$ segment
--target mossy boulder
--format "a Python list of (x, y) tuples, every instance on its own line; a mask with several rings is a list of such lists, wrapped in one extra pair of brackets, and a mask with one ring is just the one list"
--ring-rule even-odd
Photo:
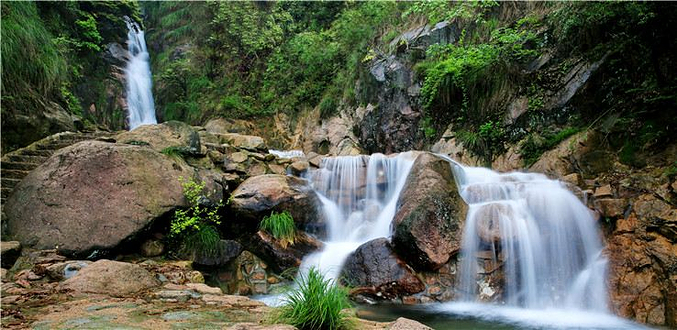
[(28, 175), (15, 189), (14, 193), (7, 201), (4, 208), (7, 217), (9, 234), (26, 246), (42, 249), (57, 249), (64, 254), (85, 257), (94, 251), (103, 252), (112, 249), (149, 227), (157, 219), (178, 207), (187, 205), (178, 177), (188, 177), (191, 173), (173, 162), (167, 157), (147, 147), (91, 141), (85, 141), (60, 150)]
[(416, 159), (408, 176), (398, 201), (398, 211), (393, 219), (394, 233), (392, 240), (395, 252), (416, 269), (423, 270), (435, 270), (443, 266), (449, 260), (451, 256), (459, 251), (461, 246), (462, 226), (466, 216), (467, 206), (460, 196), (450, 165), (446, 160), (429, 153), (421, 153)]

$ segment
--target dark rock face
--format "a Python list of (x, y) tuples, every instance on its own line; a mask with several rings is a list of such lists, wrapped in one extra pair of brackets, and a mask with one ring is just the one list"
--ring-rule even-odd
[(219, 244), (218, 254), (214, 255), (209, 254), (204, 251), (188, 251), (189, 259), (191, 259), (195, 265), (213, 267), (226, 265), (230, 261), (237, 257), (242, 251), (242, 245), (236, 241), (230, 240), (221, 240)]
[(268, 174), (249, 178), (242, 183), (232, 194), (230, 201), (231, 209), (237, 214), (240, 219), (251, 222), (251, 228), (256, 227), (258, 223), (264, 216), (269, 215), (271, 211), (289, 211), (297, 225), (302, 227), (308, 224), (320, 221), (320, 214), (317, 208), (318, 203), (317, 197), (304, 180), (295, 177), (273, 174)]
[(86, 257), (95, 250), (102, 252), (116, 247), (122, 242), (133, 237), (152, 224), (154, 220), (179, 206), (187, 206), (178, 178), (190, 174), (165, 156), (146, 147), (116, 144), (94, 141), (85, 141), (60, 150), (26, 177), (16, 188), (4, 207), (8, 220), (9, 234), (25, 245), (41, 249), (56, 248), (65, 254)]
[(322, 247), (322, 243), (304, 232), (298, 231), (294, 243), (284, 246), (273, 237), (264, 231), (259, 231), (250, 238), (245, 238), (246, 244), (249, 250), (259, 256), (270, 266), (279, 273), (291, 268), (299, 267), (304, 256), (318, 250)]
[(459, 194), (449, 163), (445, 160), (428, 153), (421, 153), (415, 161), (398, 201), (398, 211), (393, 220), (395, 230), (392, 240), (396, 253), (418, 270), (436, 270), (446, 263), (452, 255), (458, 252), (461, 246), (462, 226), (466, 216), (467, 206)]
[(0, 256), (2, 268), (11, 268), (20, 255), (21, 253), (21, 244), (16, 241), (10, 241), (6, 242), (2, 241), (4, 242), (0, 242)]
[(346, 284), (357, 288), (360, 293), (366, 293), (384, 299), (392, 299), (402, 295), (408, 295), (417, 293), (423, 291), (425, 287), (419, 278), (416, 277), (412, 269), (395, 254), (390, 243), (386, 238), (380, 238), (365, 243), (349, 256), (344, 266), (342, 275)]

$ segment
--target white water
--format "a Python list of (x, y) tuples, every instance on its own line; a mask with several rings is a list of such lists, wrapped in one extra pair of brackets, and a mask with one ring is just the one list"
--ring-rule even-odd
[(327, 278), (336, 279), (348, 255), (364, 243), (376, 238), (391, 236), (391, 223), (396, 211), (397, 202), (416, 155), (409, 153), (402, 153), (391, 157), (378, 154), (367, 156), (346, 156), (323, 159), (320, 169), (311, 173), (311, 180), (320, 198), (327, 225), (327, 236), (323, 249), (306, 257), (301, 265), (301, 272), (316, 266)]
[(128, 46), (129, 58), (125, 70), (129, 128), (132, 130), (141, 125), (157, 124), (155, 113), (152, 91), (152, 84), (149, 60), (150, 60), (146, 45), (144, 31), (140, 29), (139, 25), (125, 16), (125, 20), (128, 28)]
[(305, 157), (305, 155), (303, 151), (299, 150), (279, 150), (269, 149), (268, 152), (278, 157), (279, 158), (290, 158)]

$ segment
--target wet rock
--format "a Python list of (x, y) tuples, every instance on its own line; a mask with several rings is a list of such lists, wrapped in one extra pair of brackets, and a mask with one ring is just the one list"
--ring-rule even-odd
[(187, 205), (178, 178), (189, 174), (161, 154), (145, 147), (107, 143), (95, 141), (85, 141), (60, 150), (27, 176), (15, 189), (14, 193), (6, 203), (4, 209), (8, 217), (8, 231), (19, 241), (26, 245), (41, 249), (57, 248), (63, 254), (92, 258), (118, 246), (122, 241), (133, 237), (160, 217), (177, 207)]
[(307, 171), (310, 165), (308, 161), (302, 160), (297, 160), (292, 163), (289, 167), (290, 170), (293, 175), (299, 176)]
[(264, 260), (277, 272), (281, 272), (290, 268), (299, 267), (304, 256), (322, 248), (322, 243), (316, 239), (301, 231), (297, 231), (293, 244), (288, 244), (284, 246), (271, 235), (263, 231), (259, 231), (248, 240), (247, 245), (249, 249)]
[(164, 251), (164, 245), (160, 240), (150, 239), (144, 242), (141, 246), (141, 255), (145, 257), (152, 257), (161, 255)]
[(226, 289), (226, 292), (242, 295), (261, 294), (268, 294), (267, 272), (268, 266), (264, 261), (248, 251), (243, 251), (236, 259), (232, 261), (229, 267), (225, 269), (221, 269), (218, 275), (218, 279)]
[(603, 198), (605, 199), (596, 199), (595, 202), (596, 207), (600, 212), (601, 216), (611, 218), (615, 218), (623, 216), (625, 211), (628, 204), (627, 200), (623, 199)]
[(62, 287), (80, 293), (95, 293), (106, 294), (112, 296), (123, 296), (133, 294), (137, 292), (155, 287), (161, 284), (148, 271), (137, 265), (133, 264), (102, 259), (80, 270), (76, 275), (62, 283)]
[(116, 138), (117, 142), (125, 144), (148, 145), (154, 150), (160, 152), (168, 148), (179, 148), (188, 154), (199, 154), (201, 151), (200, 137), (196, 130), (188, 124), (177, 121), (171, 121), (156, 125), (146, 125), (140, 126), (133, 130), (119, 134)]
[(17, 241), (2, 241), (0, 244), (0, 257), (1, 263), (3, 268), (11, 268), (19, 257), (21, 253), (21, 244)]
[(50, 265), (45, 268), (45, 273), (52, 279), (56, 281), (61, 281), (70, 278), (74, 276), (83, 268), (88, 266), (93, 262), (84, 260), (75, 260), (71, 261), (63, 262)]
[(415, 275), (412, 269), (394, 253), (390, 243), (386, 238), (379, 238), (363, 244), (347, 258), (342, 273), (342, 277), (348, 286), (353, 287), (373, 287), (372, 295), (379, 298), (386, 299), (392, 299), (404, 295), (408, 295), (420, 292), (424, 290), (425, 286)]
[(610, 185), (605, 185), (596, 189), (593, 196), (598, 199), (603, 198), (613, 197), (613, 193)]
[(239, 218), (250, 222), (250, 228), (255, 228), (261, 219), (272, 211), (281, 212), (286, 210), (290, 212), (298, 226), (320, 221), (320, 215), (317, 209), (317, 197), (305, 180), (290, 176), (270, 174), (248, 178), (232, 194), (230, 201), (231, 209), (237, 214)]
[(395, 252), (416, 269), (425, 269), (434, 270), (439, 268), (447, 262), (451, 256), (460, 250), (461, 238), (461, 226), (466, 216), (467, 206), (458, 193), (456, 183), (451, 171), (450, 165), (447, 161), (428, 153), (422, 153), (416, 158), (397, 203), (398, 211), (393, 220), (394, 232), (392, 240)]

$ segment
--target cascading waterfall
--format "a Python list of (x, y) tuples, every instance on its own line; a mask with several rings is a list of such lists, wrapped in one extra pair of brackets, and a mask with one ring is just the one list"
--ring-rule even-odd
[(302, 272), (312, 266), (319, 268), (326, 277), (334, 279), (338, 276), (345, 259), (362, 244), (370, 240), (391, 235), (391, 223), (396, 211), (396, 204), (414, 160), (415, 155), (411, 153), (401, 153), (395, 156), (387, 156), (380, 154), (374, 154), (370, 156), (344, 156), (324, 159), (320, 168), (312, 173), (310, 178), (321, 201), (321, 206), (327, 221), (327, 236), (323, 250), (307, 256), (301, 266)]
[(128, 28), (128, 46), (129, 58), (125, 69), (126, 87), (129, 127), (131, 131), (140, 125), (157, 124), (155, 113), (154, 102), (152, 92), (152, 84), (149, 60), (150, 60), (146, 44), (144, 31), (140, 29), (139, 25), (128, 17), (124, 17)]
[(462, 196), (469, 206), (463, 238), (460, 289), (467, 301), (476, 297), (477, 273), (485, 271), (480, 269), (476, 257), (482, 250), (490, 251), (496, 263), (503, 263), (504, 280), (503, 299), (508, 305), (529, 308), (563, 308), (607, 312), (605, 282), (606, 259), (602, 254), (602, 246), (598, 228), (588, 208), (584, 205), (558, 181), (550, 180), (543, 175), (530, 173), (515, 173), (500, 174), (484, 168), (462, 167), (455, 165)]
[(300, 150), (281, 150), (269, 149), (268, 152), (278, 157), (279, 158), (287, 158), (287, 159), (299, 157), (300, 158), (305, 156), (304, 152)]
[[(466, 167), (451, 161), (453, 170), (462, 196), (469, 206), (464, 229), (458, 282), (459, 301), (435, 306), (436, 310), (454, 314), (508, 322), (514, 322), (531, 327), (586, 328), (608, 329), (635, 328), (634, 324), (611, 315), (607, 309), (606, 274), (607, 259), (602, 252), (601, 234), (589, 209), (559, 181), (551, 180), (541, 174), (515, 172), (502, 174), (483, 168)], [(476, 303), (482, 295), (482, 277), (502, 267), (502, 305)], [(487, 254), (492, 256), (488, 268), (485, 262)]]

